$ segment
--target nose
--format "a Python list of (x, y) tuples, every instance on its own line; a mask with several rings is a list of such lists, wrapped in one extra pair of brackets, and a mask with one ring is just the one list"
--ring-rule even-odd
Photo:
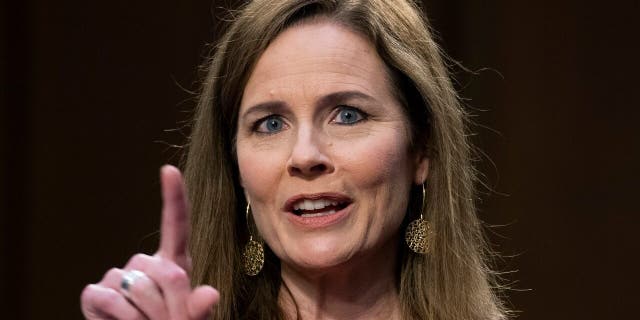
[(333, 172), (335, 168), (330, 158), (327, 154), (328, 145), (324, 143), (320, 134), (311, 129), (301, 129), (298, 132), (296, 140), (292, 148), (290, 157), (287, 164), (287, 169), (290, 176), (297, 176), (306, 179), (312, 179), (319, 176)]

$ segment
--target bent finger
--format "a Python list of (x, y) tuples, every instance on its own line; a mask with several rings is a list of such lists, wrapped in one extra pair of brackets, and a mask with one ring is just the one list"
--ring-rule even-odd
[(188, 298), (187, 303), (187, 307), (190, 319), (200, 320), (201, 319), (207, 319), (210, 315), (213, 310), (213, 307), (218, 303), (220, 298), (217, 290), (210, 286), (204, 285), (196, 288), (192, 291)]
[[(162, 293), (154, 281), (141, 271), (133, 270), (123, 270), (114, 268), (109, 271), (101, 283), (104, 286), (117, 290), (148, 317), (152, 319), (167, 319), (167, 310)], [(132, 280), (126, 283), (127, 288), (123, 288), (123, 283), (125, 276), (129, 276)], [(131, 278), (131, 272), (137, 272), (136, 276)]]
[(113, 289), (93, 284), (86, 287), (83, 291), (81, 297), (82, 312), (85, 318), (92, 320), (105, 319), (140, 320), (147, 318), (119, 293)]
[(190, 281), (187, 272), (177, 264), (170, 260), (160, 256), (150, 256), (142, 254), (138, 254), (132, 258), (125, 268), (139, 270), (145, 273), (158, 286), (163, 297), (165, 306), (170, 319), (187, 319), (186, 301), (191, 291)]

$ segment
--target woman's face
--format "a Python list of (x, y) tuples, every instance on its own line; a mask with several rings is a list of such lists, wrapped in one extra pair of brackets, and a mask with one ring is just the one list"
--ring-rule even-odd
[(251, 204), (253, 216), (261, 236), (282, 262), (294, 267), (306, 269), (323, 269), (343, 264), (353, 258), (390, 248), (405, 214), (411, 185), (422, 183), (427, 176), (427, 161), (409, 153), (409, 122), (391, 91), (386, 67), (373, 46), (363, 37), (341, 26), (328, 22), (312, 22), (291, 27), (279, 35), (261, 56), (245, 88), (239, 112), (237, 139), (237, 155), (242, 185)]

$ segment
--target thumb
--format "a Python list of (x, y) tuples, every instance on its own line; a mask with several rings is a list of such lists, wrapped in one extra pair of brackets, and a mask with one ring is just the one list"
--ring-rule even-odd
[(198, 287), (197, 287), (192, 291), (187, 299), (187, 308), (189, 316), (189, 319), (200, 320), (204, 320), (210, 315), (213, 310), (213, 306), (219, 302), (220, 297), (218, 291), (212, 287), (207, 285), (203, 285)]

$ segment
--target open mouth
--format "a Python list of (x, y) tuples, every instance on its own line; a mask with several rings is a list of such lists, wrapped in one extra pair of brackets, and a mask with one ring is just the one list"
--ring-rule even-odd
[(327, 199), (318, 199), (314, 200), (306, 199), (301, 199), (292, 205), (292, 213), (298, 216), (307, 218), (318, 217), (333, 214), (347, 207), (351, 203), (348, 201), (342, 201)]
[(304, 194), (298, 195), (291, 198), (287, 201), (284, 207), (285, 212), (289, 212), (298, 217), (305, 218), (310, 218), (326, 216), (334, 214), (348, 207), (354, 201), (349, 197), (340, 193), (332, 193)]

